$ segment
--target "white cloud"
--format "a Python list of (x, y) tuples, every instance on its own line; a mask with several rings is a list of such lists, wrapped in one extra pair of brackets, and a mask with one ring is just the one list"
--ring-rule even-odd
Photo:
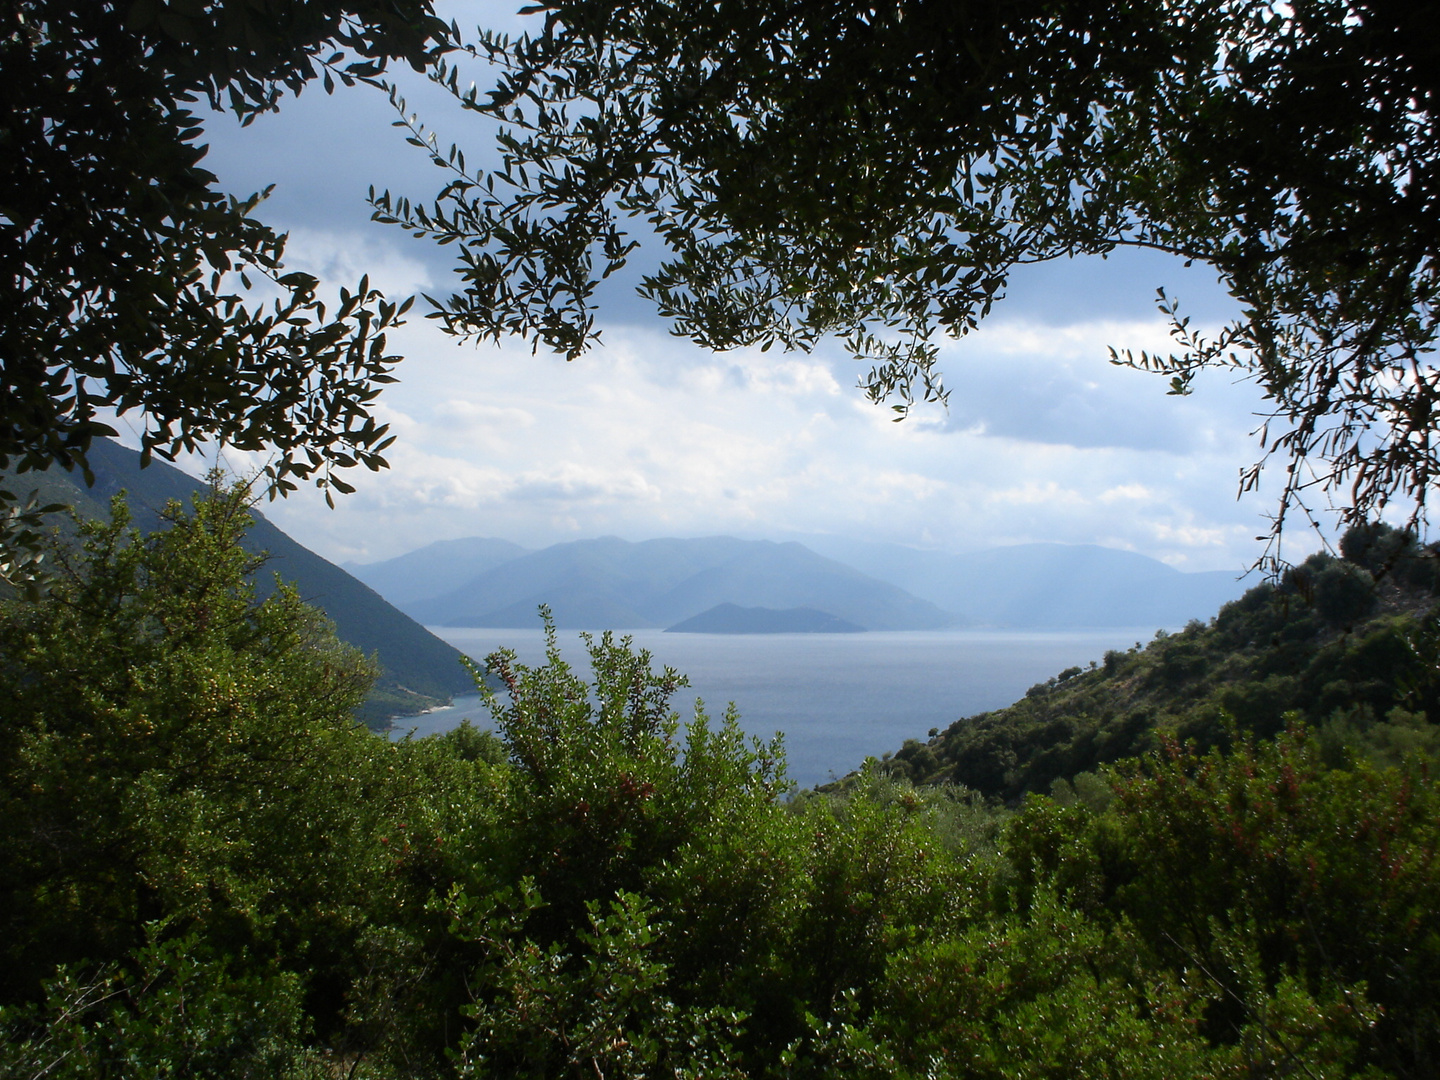
[(287, 269), (312, 274), (332, 289), (342, 287), (353, 290), (362, 277), (368, 275), (371, 285), (389, 297), (401, 298), (435, 287), (430, 271), (421, 261), (406, 254), (395, 244), (375, 235), (346, 230), (327, 230), (300, 226), (289, 228), (285, 260)]
[(942, 364), (951, 395), (945, 427), (953, 432), (1078, 447), (1117, 447), (1185, 455), (1212, 448), (1253, 430), (1257, 396), (1251, 386), (1219, 378), (1201, 380), (1200, 392), (1186, 398), (1167, 395), (1164, 379), (1110, 363), (1109, 346), (1167, 352), (1172, 344), (1164, 320), (1106, 320), (1059, 326), (1020, 321), (992, 321), (975, 333), (942, 349)]
[[(493, 534), (536, 546), (578, 536), (616, 534), (636, 539), (660, 535), (828, 533), (961, 550), (1032, 541), (1097, 543), (1149, 553), (1183, 569), (1243, 569), (1256, 555), (1257, 516), (1270, 507), (1264, 496), (1235, 501), (1235, 476), (1254, 451), (1243, 409), (1238, 417), (1224, 397), (1177, 402), (1152, 381), (1138, 380), (1148, 397), (1121, 383), (1138, 377), (1102, 363), (1086, 376), (1103, 400), (1159, 413), (1161, 426), (1198, 422), (1209, 434), (1167, 446), (1077, 445), (1015, 426), (1011, 434), (960, 430), (930, 417), (898, 424), (846, 385), (850, 361), (836, 354), (780, 359), (774, 373), (765, 369), (771, 358), (757, 354), (708, 355), (651, 330), (611, 327), (605, 348), (572, 364), (517, 346), (458, 346), (429, 323), (416, 319), (393, 339), (407, 358), (380, 411), (399, 438), (388, 454), (391, 470), (350, 477), (359, 490), (331, 513), (308, 491), (266, 510), (301, 541), (338, 560), (372, 561), (449, 537)], [(993, 363), (1044, 371), (1047, 358), (1018, 350), (1105, 339), (1106, 327), (1070, 327), (1064, 333), (1016, 332)]]
[(1097, 497), (1100, 502), (1107, 505), (1126, 502), (1142, 501), (1153, 497), (1153, 493), (1143, 485), (1135, 483), (1118, 485), (1101, 492)]
[[(1062, 260), (1017, 270), (998, 309), (977, 333), (942, 346), (941, 365), (952, 394), (949, 412), (926, 406), (902, 424), (855, 389), (862, 368), (834, 347), (807, 356), (745, 350), (710, 355), (664, 332), (645, 307), (606, 283), (604, 347), (572, 364), (519, 345), (457, 346), (417, 312), (390, 344), (406, 357), (377, 411), (397, 437), (386, 473), (352, 475), (358, 490), (331, 513), (313, 491), (266, 508), (279, 524), (327, 556), (371, 561), (452, 536), (495, 535), (534, 545), (604, 532), (637, 538), (668, 534), (825, 532), (960, 550), (1030, 541), (1103, 543), (1159, 556), (1184, 569), (1241, 568), (1253, 559), (1271, 500), (1265, 491), (1236, 502), (1236, 472), (1256, 455), (1253, 387), (1204, 378), (1191, 398), (1167, 397), (1164, 380), (1109, 365), (1107, 346), (1168, 352), (1168, 327), (1151, 306), (1156, 285), (1184, 298), (1199, 324), (1234, 317), (1234, 306), (1207, 273), (1153, 253), (1118, 252), (1108, 260)], [(208, 163), (235, 192), (279, 184), (260, 215), (291, 231), (289, 263), (335, 285), (353, 286), (363, 272), (391, 296), (451, 289), (451, 252), (371, 222), (364, 194), (371, 184), (421, 198), (435, 190), (437, 171), (396, 132), (385, 96), (358, 90), (329, 96), (307, 93), (246, 129), (215, 120)], [(444, 94), (397, 68), (413, 106), (436, 120), (442, 135), (468, 139), (467, 158), (485, 160), (484, 136), (451, 121)], [(509, 11), (487, 4), (469, 15), (458, 16), (514, 27)], [(254, 468), (259, 458), (227, 455)], [(616, 325), (617, 310), (638, 323)]]
[(638, 471), (614, 472), (604, 468), (588, 467), (574, 462), (566, 462), (522, 474), (505, 494), (507, 500), (522, 502), (554, 502), (600, 504), (657, 501), (662, 493)]

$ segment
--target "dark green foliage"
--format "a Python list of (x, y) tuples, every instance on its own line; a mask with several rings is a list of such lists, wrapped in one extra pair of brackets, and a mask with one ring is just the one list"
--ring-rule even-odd
[[(1131, 943), (1046, 895), (1025, 912), (979, 921), (964, 932), (895, 954), (883, 983), (884, 1005), (862, 1032), (840, 1029), (836, 1074), (874, 1077), (931, 1075), (972, 1078), (1101, 1076), (1123, 1078), (1200, 1075), (1212, 1053), (1194, 1036), (1184, 992), (1164, 983), (1141, 988)], [(1178, 1000), (1179, 1008), (1160, 1007)]]
[[(249, 552), (266, 560), (257, 564), (252, 581), (262, 600), (277, 590), (277, 577), (293, 584), (308, 604), (318, 608), (333, 621), (340, 638), (378, 661), (379, 671), (371, 692), (356, 710), (359, 718), (381, 728), (394, 716), (415, 714), (473, 686), (461, 664), (459, 652), (407, 617), (342, 570), (296, 542), (251, 507), (252, 523), (238, 541)], [(94, 483), (85, 484), (78, 470), (66, 471), (57, 467), (18, 475), (0, 471), (0, 486), (9, 481), (24, 489), (35, 487), (45, 501), (68, 504), (82, 518), (103, 519), (110, 500), (122, 493), (138, 527), (145, 531), (162, 526), (164, 510), (172, 500), (187, 505), (208, 495), (208, 485), (161, 461), (142, 469), (138, 453), (106, 438), (92, 443), (88, 456)], [(73, 534), (73, 522), (61, 515), (58, 525)]]
[[(17, 1010), (8, 1034), (13, 1041), (0, 1061), (15, 1074), (84, 1080), (105, 1076), (145, 1076), (177, 1080), (197, 1076), (229, 1076), (249, 1078), (323, 1076), (324, 1057), (304, 1050), (305, 1021), (298, 979), (293, 976), (264, 977), (242, 963), (231, 964), (191, 936), (148, 945), (137, 952), (130, 972), (111, 966), (82, 978), (67, 973), (49, 983), (45, 1001), (31, 1010)], [(124, 1008), (112, 1007), (115, 998), (125, 1001)]]
[(505, 746), (493, 733), (476, 728), (470, 720), (464, 719), (460, 725), (436, 737), (436, 741), (450, 753), (462, 760), (470, 762), (480, 761), (490, 765), (500, 765), (506, 760)]
[(1349, 1012), (1362, 1034), (1360, 1056), (1399, 1076), (1431, 1076), (1440, 1065), (1440, 919), (1431, 900), (1440, 878), (1434, 843), (1440, 808), (1427, 771), (1416, 767), (1378, 771), (1363, 762), (1330, 771), (1298, 730), (1260, 747), (1243, 740), (1230, 757), (1183, 751), (1172, 744), (1116, 785), (1118, 828), (1098, 843), (1111, 860), (1102, 890), (1114, 890), (1114, 907), (1129, 917), (1170, 965), (1199, 967), (1224, 994), (1211, 1003), (1206, 1023), (1221, 1038), (1257, 1010), (1248, 998), (1290, 977), (1298, 979), (1307, 993)]
[[(7, 1075), (418, 1079), (423, 1077), (922, 1078), (1431, 1077), (1440, 1053), (1440, 929), (1432, 899), (1440, 885), (1440, 808), (1428, 765), (1440, 743), (1423, 713), (1348, 701), (1314, 736), (1293, 725), (1270, 742), (1223, 721), (1208, 753), (1124, 719), (1105, 752), (1154, 737), (1159, 751), (1106, 772), (1073, 771), (1011, 813), (970, 789), (907, 780), (935, 769), (938, 751), (916, 740), (827, 793), (790, 791), (779, 746), (744, 737), (732, 712), (713, 724), (698, 703), (687, 723), (669, 705), (684, 680), (608, 635), (588, 642), (588, 674), (573, 671), (550, 640), (545, 664), (529, 669), (503, 650), (487, 660), (494, 735), (465, 725), (441, 737), (395, 743), (371, 735), (349, 718), (370, 672), (289, 589), (258, 603), (246, 581), (244, 500), (237, 491), (179, 513), (148, 538), (127, 531), (121, 502), (115, 523), (83, 526), (85, 543), (44, 601), (0, 606), (0, 1071)], [(1288, 637), (1268, 598), (1087, 671), (1066, 670), (1017, 706), (1034, 710), (1076, 691), (1100, 708), (1106, 681), (1139, 689), (1206, 677), (1194, 659), (1223, 660), (1215, 635)], [(1333, 683), (1357, 687), (1430, 639), (1400, 636), (1394, 613), (1346, 640), (1307, 615)], [(1052, 717), (1011, 764), (1036, 772), (1074, 755), (1083, 727)], [(1310, 677), (1272, 670), (1250, 683), (1231, 674), (1223, 687), (1261, 716)], [(1167, 666), (1150, 654), (1183, 645)]]
[[(856, 804), (837, 812), (826, 799), (788, 808), (780, 798), (788, 791), (779, 748), (747, 739), (731, 713), (715, 728), (699, 706), (684, 727), (667, 702), (682, 682), (673, 672), (650, 673), (649, 657), (607, 637), (589, 643), (592, 680), (578, 678), (555, 651), (552, 629), (546, 666), (529, 670), (500, 652), (486, 666), (504, 684), (507, 698), (494, 704), (495, 719), (514, 767), (497, 845), (476, 867), (477, 881), (451, 900), (459, 932), (484, 944), (487, 956), (469, 982), (486, 990), (471, 1011), (479, 1025), (464, 1054), (478, 1075), (590, 1075), (595, 1067), (724, 1075), (748, 1062), (745, 1075), (805, 1033), (807, 1012), (828, 1013), (841, 990), (877, 979), (888, 949), (943, 922), (955, 899), (939, 874), (950, 859), (911, 810)], [(528, 1002), (546, 1001), (543, 1012), (517, 1029)], [(581, 1003), (606, 984), (598, 1009)]]
[(937, 770), (939, 763), (934, 751), (930, 746), (915, 739), (907, 739), (900, 750), (892, 756), (886, 756), (887, 772), (900, 778), (917, 782), (922, 781)]
[[(1341, 1075), (1361, 1075), (1368, 1063), (1396, 1076), (1432, 1076), (1440, 1038), (1434, 1004), (1440, 972), (1433, 906), (1427, 898), (1437, 884), (1435, 788), (1426, 770), (1413, 761), (1403, 769), (1378, 770), (1364, 762), (1327, 770), (1311, 741), (1298, 728), (1265, 745), (1238, 737), (1232, 753), (1184, 751), (1173, 742), (1112, 778), (1115, 799), (1104, 813), (1037, 803), (1021, 814), (1009, 836), (1023, 902), (1050, 887), (1101, 925), (1134, 934), (1132, 948), (1152, 967), (1187, 973), (1200, 1034), (1245, 1051), (1245, 1030), (1261, 1021), (1276, 1028), (1277, 1048), (1289, 1053), (1340, 1054)], [(1285, 1008), (1286, 998), (1306, 1004), (1300, 1014), (1281, 1021), (1270, 1011)], [(1284, 1030), (1307, 1015), (1329, 1033)]]
[[(252, 217), (264, 194), (235, 199), (203, 165), (203, 101), (250, 121), (318, 78), (329, 89), (379, 75), (393, 59), (422, 69), (448, 31), (425, 0), (167, 0), (5, 1), (0, 8), (0, 468), (43, 469), (55, 461), (84, 468), (93, 438), (115, 434), (106, 414), (137, 414), (144, 455), (170, 457), (211, 440), (273, 454), (265, 472), (278, 493), (309, 477), (328, 492), (353, 490), (336, 472), (360, 464), (378, 470), (391, 438), (371, 408), (398, 357), (386, 353), (386, 331), (400, 322), (410, 302), (390, 303), (365, 279), (331, 299), (322, 298), (316, 277), (284, 269), (285, 238)], [(0, 576), (22, 586), (36, 568), (22, 554), (35, 548), (17, 486), (0, 489)], [(252, 281), (263, 282), (274, 302), (245, 301)]]
[(1105, 780), (1112, 797), (1103, 809), (1031, 799), (1006, 828), (1002, 865), (988, 896), (947, 932), (892, 951), (878, 989), (851, 991), (829, 1021), (817, 1021), (804, 1063), (830, 1075), (942, 1077), (1202, 1076), (1421, 1077), (1433, 1075), (1440, 1031), (1435, 1013), (1437, 961), (1432, 893), (1437, 883), (1435, 787), (1425, 767), (1413, 758), (1402, 768), (1378, 770), (1367, 764), (1328, 770), (1302, 733), (1293, 730), (1267, 746), (1236, 737), (1234, 751), (1186, 752), (1173, 743)]
[[(166, 1042), (179, 1036), (163, 989), (184, 970), (197, 979), (196, 1023), (209, 1007), (234, 1019), (235, 999), (253, 982), (257, 1001), (272, 997), (294, 1032), (369, 1051), (391, 1035), (376, 1014), (440, 991), (415, 982), (426, 961), (414, 934), (426, 897), (446, 872), (440, 836), (460, 844), (480, 772), (419, 747), (395, 746), (356, 726), (352, 716), (373, 674), (361, 655), (336, 641), (328, 623), (285, 588), (258, 605), (246, 577), (255, 560), (236, 544), (250, 521), (242, 491), (199, 504), (191, 517), (171, 506), (167, 528), (144, 539), (127, 529), (128, 511), (117, 499), (112, 523), (82, 525), (83, 553), (62, 556), (63, 570), (42, 603), (7, 602), (0, 613), (0, 883), (0, 1004), (34, 1002), (42, 978), (60, 977), (56, 992), (85, 1002), (67, 1014), (77, 1040), (118, 1007), (113, 1030)], [(106, 1054), (108, 1020), (86, 1053)], [(35, 1032), (20, 1011), (20, 1032)]]

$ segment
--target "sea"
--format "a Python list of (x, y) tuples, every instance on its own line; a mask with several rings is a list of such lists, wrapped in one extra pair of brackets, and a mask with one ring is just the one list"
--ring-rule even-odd
[[(655, 630), (628, 630), (635, 648), (650, 651), (654, 670), (669, 665), (690, 678), (690, 686), (677, 692), (672, 704), (688, 719), (697, 697), (716, 721), (732, 701), (745, 731), (762, 738), (783, 737), (789, 776), (799, 787), (812, 787), (857, 769), (867, 757), (897, 751), (906, 739), (927, 739), (932, 729), (1015, 702), (1032, 686), (1070, 667), (1100, 662), (1107, 649), (1126, 649), (1148, 642), (1157, 632), (1153, 627), (1031, 631), (975, 629), (837, 634), (678, 634)], [(432, 631), (478, 662), (499, 647), (513, 648), (522, 664), (538, 665), (545, 657), (541, 630), (431, 627)], [(394, 721), (393, 736), (440, 734), (467, 719), (485, 729), (492, 725), (479, 695), (457, 696), (451, 706)], [(559, 631), (561, 654), (578, 671), (588, 670), (579, 631)]]

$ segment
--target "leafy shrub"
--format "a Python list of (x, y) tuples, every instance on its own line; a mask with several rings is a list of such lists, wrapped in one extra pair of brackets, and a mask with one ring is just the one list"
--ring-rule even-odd
[[(18, 1074), (410, 1079), (443, 1076), (623, 1077), (1432, 1076), (1440, 1063), (1440, 923), (1435, 912), (1440, 811), (1427, 762), (1439, 745), (1427, 662), (1440, 628), (1397, 609), (1341, 635), (1265, 601), (1088, 670), (1067, 671), (1015, 706), (955, 725), (819, 792), (794, 792), (786, 778), (782, 746), (746, 737), (732, 708), (714, 723), (699, 702), (685, 723), (670, 702), (685, 681), (609, 634), (586, 641), (587, 673), (569, 667), (548, 624), (546, 662), (531, 669), (503, 650), (488, 659), (493, 734), (465, 726), (443, 736), (389, 743), (354, 725), (350, 712), (368, 668), (286, 589), (256, 605), (233, 538), (245, 519), (232, 492), (142, 539), (116, 521), (93, 528), (49, 600), (0, 607), (0, 919), (4, 919), (0, 1070)], [(1330, 707), (1313, 739), (1297, 717)]]

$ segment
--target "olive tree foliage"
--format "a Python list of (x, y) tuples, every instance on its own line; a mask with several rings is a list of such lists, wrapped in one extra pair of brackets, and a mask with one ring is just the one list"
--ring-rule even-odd
[(1203, 336), (1163, 293), (1176, 344), (1171, 356), (1114, 352), (1114, 361), (1163, 373), (1173, 393), (1187, 393), (1200, 369), (1225, 368), (1259, 383), (1272, 411), (1259, 430), (1263, 460), (1242, 473), (1241, 489), (1255, 488), (1265, 461), (1278, 456), (1286, 475), (1274, 536), (1290, 511), (1337, 497), (1348, 520), (1361, 520), (1397, 500), (1421, 521), (1437, 467), (1432, 418), (1440, 396), (1434, 367), (1437, 213), (1436, 57), (1424, 8), (1362, 0), (1301, 0), (1284, 6), (1246, 0), (935, 0), (672, 3), (557, 0), (527, 9), (540, 24), (517, 38), (481, 30), (467, 51), (499, 74), (488, 92), (468, 83), (464, 59), (438, 63), (431, 76), (497, 128), (500, 164), (490, 173), (470, 168), (395, 97), (404, 124), (450, 175), (439, 195), (423, 203), (387, 192), (372, 196), (378, 217), (456, 247), (461, 285), (434, 313), (454, 333), (482, 338), (516, 334), (575, 358), (596, 339), (594, 289), (653, 235), (665, 256), (639, 287), (678, 333), (714, 350), (748, 346), (806, 349), (837, 335), (870, 367), (861, 385), (903, 416), (916, 400), (944, 400), (936, 342), (974, 330), (1001, 297), (1016, 265), (1135, 246), (1212, 265), (1244, 312), (1213, 336)]
[[(378, 77), (394, 59), (423, 69), (449, 34), (426, 0), (86, 0), (2, 0), (0, 9), (0, 468), (43, 469), (53, 461), (83, 467), (92, 438), (116, 433), (105, 421), (109, 413), (138, 414), (143, 454), (170, 457), (210, 440), (274, 454), (266, 472), (273, 491), (283, 494), (309, 478), (330, 492), (351, 490), (333, 471), (361, 464), (378, 470), (390, 437), (370, 409), (398, 357), (387, 352), (385, 331), (399, 322), (408, 305), (388, 302), (365, 278), (327, 304), (313, 275), (285, 270), (285, 238), (252, 216), (264, 193), (238, 199), (223, 192), (203, 164), (203, 107), (230, 110), (246, 124), (318, 78), (326, 87)], [(0, 546), (21, 553), (0, 566), (7, 580), (24, 579), (34, 547), (26, 542), (43, 508), (23, 506), (18, 491), (0, 491)], [(253, 283), (275, 298), (266, 304), (244, 296)]]

